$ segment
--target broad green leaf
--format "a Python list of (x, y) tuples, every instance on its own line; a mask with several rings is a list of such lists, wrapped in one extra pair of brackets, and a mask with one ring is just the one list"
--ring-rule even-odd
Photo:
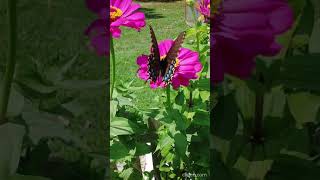
[(264, 177), (270, 169), (273, 162), (272, 160), (266, 160), (262, 161), (256, 161), (250, 162), (250, 168), (248, 172), (247, 178), (249, 179), (256, 180), (260, 180), (264, 179)]
[(230, 146), (226, 161), (226, 165), (229, 165), (227, 166), (232, 167), (236, 162), (241, 155), (243, 150), (246, 145), (247, 144), (249, 143), (248, 138), (245, 137), (240, 135), (236, 135), (232, 140), (230, 144)]
[(214, 109), (213, 110), (213, 119), (211, 124), (213, 127), (213, 134), (224, 139), (231, 139), (235, 134), (237, 130), (238, 126), (238, 108), (234, 99), (234, 98), (233, 94), (229, 94), (218, 99), (218, 103)]
[(125, 106), (134, 106), (134, 105), (131, 98), (120, 96), (119, 95), (116, 99), (118, 100), (118, 104), (120, 107)]
[(57, 82), (56, 86), (63, 89), (70, 90), (80, 90), (84, 89), (97, 88), (102, 86), (106, 86), (108, 80), (63, 80), (65, 81), (61, 81)]
[(136, 151), (135, 156), (139, 156), (147, 154), (151, 152), (151, 146), (145, 143), (137, 143), (136, 146)]
[(57, 89), (56, 87), (44, 84), (38, 80), (34, 79), (29, 79), (25, 78), (25, 79), (19, 81), (19, 84), (28, 89), (36, 93), (41, 94), (50, 94), (56, 91)]
[(67, 141), (71, 141), (73, 140), (78, 141), (72, 134), (70, 130), (68, 130), (65, 126), (65, 121), (67, 120), (60, 116), (52, 114), (41, 112), (35, 112), (29, 111), (31, 112), (24, 112), (22, 113), (22, 117), (25, 121), (29, 128), (29, 132), (28, 134), (32, 140), (35, 144), (38, 144), (39, 140), (43, 138), (54, 137), (59, 137)]
[(320, 53), (320, 19), (318, 19), (315, 23), (314, 25), (312, 34), (310, 38), (309, 45), (309, 52), (312, 53)]
[(138, 128), (136, 124), (128, 119), (121, 117), (115, 117), (111, 119), (110, 126), (110, 136), (112, 137), (120, 135), (127, 135), (134, 134), (135, 130)]
[(287, 148), (285, 148), (289, 151), (291, 151), (303, 153), (307, 155), (309, 154), (311, 149), (310, 145), (309, 134), (308, 129), (304, 128), (302, 129), (292, 129), (290, 132), (289, 137), (286, 142), (287, 144)]
[(141, 173), (136, 170), (138, 169), (129, 168), (124, 170), (120, 173), (119, 177), (123, 178), (123, 180), (131, 180), (142, 179), (142, 177)]
[(196, 109), (195, 115), (194, 115), (192, 123), (196, 124), (197, 125), (205, 126), (209, 127), (210, 125), (210, 116), (209, 112), (204, 110), (198, 109), (197, 111)]
[(273, 88), (270, 93), (266, 94), (265, 93), (264, 102), (264, 110), (263, 115), (264, 117), (268, 116), (275, 117), (283, 117), (284, 109), (286, 101), (286, 96), (281, 87), (276, 87), (278, 88)]
[(280, 78), (280, 82), (283, 83), (284, 87), (297, 90), (305, 90), (320, 91), (320, 77), (320, 71), (318, 70), (320, 66), (320, 54), (312, 54), (308, 55), (302, 55), (289, 57), (285, 59), (282, 68), (282, 70)]
[(315, 10), (310, 0), (306, 0), (306, 3), (302, 12), (299, 22), (298, 26), (297, 26), (295, 34), (302, 34), (307, 33), (305, 34), (311, 35), (313, 28), (314, 20), (315, 16), (314, 12)]
[(25, 129), (23, 126), (16, 124), (10, 123), (6, 123), (1, 125), (0, 126), (0, 175), (0, 179), (2, 180), (8, 179), (9, 176), (14, 174), (16, 171), (18, 167), (23, 140), (23, 138), (25, 134)]
[(320, 176), (320, 168), (316, 164), (311, 161), (310, 161), (292, 156), (286, 155), (282, 155), (278, 157), (277, 157), (273, 163), (270, 170), (265, 177), (265, 180), (315, 180), (319, 178)]
[(23, 109), (24, 105), (24, 101), (25, 101), (24, 97), (20, 92), (16, 90), (15, 86), (14, 85), (11, 89), (9, 100), (7, 113), (7, 117), (12, 117), (20, 115)]
[(115, 116), (117, 112), (117, 110), (118, 102), (113, 100), (110, 102), (110, 118), (116, 117)]
[(80, 115), (85, 112), (85, 109), (81, 102), (77, 99), (74, 100), (63, 104), (61, 106), (65, 109), (71, 113), (73, 113), (71, 114), (75, 117), (81, 116)]
[(53, 84), (56, 84), (57, 82), (62, 80), (64, 75), (73, 65), (77, 59), (79, 55), (80, 54), (76, 54), (73, 58), (66, 63), (65, 64), (65, 65), (61, 67), (55, 66), (52, 67), (47, 69), (44, 73), (45, 73), (44, 75), (48, 81), (49, 81)]
[(320, 96), (313, 95), (309, 93), (308, 93), (300, 92), (302, 93), (297, 93), (289, 95), (288, 98), (288, 103), (290, 111), (297, 123), (298, 127), (300, 127), (305, 123), (310, 122), (314, 122), (316, 119), (317, 114), (319, 110), (320, 104)]
[(184, 158), (186, 157), (186, 153), (188, 144), (187, 137), (179, 132), (180, 133), (175, 134), (174, 139), (175, 145), (175, 149), (177, 153), (180, 157)]
[(157, 146), (156, 150), (160, 150), (160, 151), (162, 155), (162, 156), (166, 156), (172, 148), (174, 144), (174, 138), (173, 140), (170, 136), (166, 135), (162, 137), (161, 137), (157, 145)]
[(185, 104), (185, 97), (183, 91), (179, 91), (177, 97), (176, 95), (175, 102), (176, 104), (181, 105)]
[(208, 101), (210, 97), (210, 91), (200, 91), (200, 96), (203, 102)]
[(234, 106), (238, 105), (240, 111), (245, 120), (252, 119), (254, 115), (255, 105), (255, 96), (254, 92), (251, 91), (246, 84), (242, 83), (236, 87), (235, 97), (236, 101), (236, 104), (234, 104), (230, 107), (236, 108)]
[(125, 145), (120, 142), (114, 142), (110, 147), (110, 159), (113, 160), (119, 160), (123, 159), (127, 156), (129, 155), (129, 150)]

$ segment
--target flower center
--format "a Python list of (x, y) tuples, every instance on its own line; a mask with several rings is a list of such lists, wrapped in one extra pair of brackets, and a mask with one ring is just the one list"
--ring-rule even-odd
[(117, 19), (123, 15), (123, 14), (122, 10), (116, 7), (112, 6), (110, 6), (110, 18), (111, 22), (113, 22), (117, 20)]

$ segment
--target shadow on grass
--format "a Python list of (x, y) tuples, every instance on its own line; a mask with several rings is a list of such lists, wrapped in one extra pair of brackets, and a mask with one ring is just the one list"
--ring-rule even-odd
[(139, 10), (143, 12), (144, 13), (146, 18), (149, 19), (159, 19), (164, 17), (162, 14), (158, 13), (156, 13), (154, 8), (140, 8)]

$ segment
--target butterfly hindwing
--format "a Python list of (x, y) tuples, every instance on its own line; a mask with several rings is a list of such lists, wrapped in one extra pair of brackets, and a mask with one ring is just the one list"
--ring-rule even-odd
[(178, 55), (180, 49), (185, 38), (185, 32), (181, 32), (174, 42), (172, 46), (168, 52), (166, 58), (165, 57), (165, 62), (166, 66), (161, 69), (161, 75), (163, 76), (163, 80), (166, 84), (171, 83), (172, 78), (175, 70), (176, 59)]
[(152, 82), (155, 82), (159, 76), (160, 74), (160, 53), (156, 37), (152, 27), (150, 25), (151, 42), (151, 53), (148, 58), (148, 66), (149, 80), (150, 78)]

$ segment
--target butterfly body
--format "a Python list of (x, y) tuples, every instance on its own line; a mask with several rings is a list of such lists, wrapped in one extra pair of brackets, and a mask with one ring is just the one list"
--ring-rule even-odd
[(177, 57), (182, 44), (185, 37), (185, 32), (180, 33), (180, 34), (174, 42), (169, 51), (168, 51), (166, 56), (162, 58), (160, 57), (160, 53), (156, 37), (152, 27), (150, 25), (151, 43), (152, 41), (151, 49), (151, 53), (148, 58), (148, 66), (149, 80), (151, 80), (151, 82), (156, 82), (160, 77), (162, 80), (166, 85), (171, 83), (176, 67), (176, 59)]

